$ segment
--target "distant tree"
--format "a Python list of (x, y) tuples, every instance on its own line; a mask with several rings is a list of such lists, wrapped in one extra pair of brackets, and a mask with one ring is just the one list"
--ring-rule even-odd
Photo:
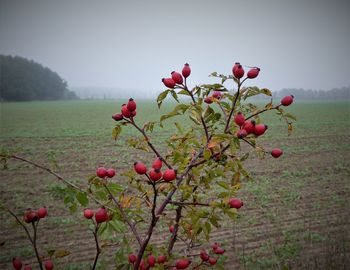
[(75, 99), (77, 98), (75, 94), (67, 89), (67, 82), (62, 79), (58, 74), (36, 62), (17, 56), (12, 56), (0, 55), (0, 99), (7, 101), (18, 101), (41, 100)]

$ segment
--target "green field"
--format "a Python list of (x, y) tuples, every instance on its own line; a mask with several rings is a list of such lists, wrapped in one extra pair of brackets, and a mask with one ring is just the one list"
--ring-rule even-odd
[[(227, 269), (266, 269), (346, 269), (350, 267), (350, 198), (350, 102), (297, 102), (286, 109), (297, 117), (293, 134), (288, 138), (286, 124), (269, 111), (262, 119), (270, 127), (260, 142), (268, 149), (278, 147), (284, 149), (284, 154), (279, 160), (268, 157), (262, 160), (254, 156), (246, 162), (246, 167), (252, 172), (253, 180), (244, 184), (240, 194), (246, 203), (235, 224), (225, 223), (222, 229), (214, 233), (214, 237), (225, 243), (230, 263)], [(128, 137), (139, 136), (132, 127), (124, 127), (121, 137), (115, 142), (110, 136), (115, 123), (111, 117), (124, 101), (72, 101), (62, 102), (1, 103), (1, 122), (0, 138), (1, 148), (50, 167), (82, 186), (98, 165), (113, 166), (120, 172), (129, 168), (134, 160), (148, 160), (151, 156), (128, 150), (125, 141)], [(52, 189), (59, 185), (53, 177), (22, 163), (10, 161), (7, 169), (1, 172), (0, 181), (1, 203), (19, 213), (29, 205), (33, 207), (48, 205), (51, 215), (42, 228), (56, 232), (45, 234), (39, 241), (49, 249), (65, 248), (72, 252), (70, 256), (57, 260), (58, 269), (87, 269), (85, 257), (93, 258), (93, 242), (84, 238), (90, 233), (79, 225), (83, 218), (70, 214), (60, 199), (52, 195)], [(8, 214), (1, 212), (0, 239), (1, 244), (0, 269), (9, 269), (10, 259), (18, 254), (32, 262), (34, 258), (28, 242)], [(141, 124), (147, 121), (158, 121), (161, 114), (156, 107), (156, 101), (138, 101), (136, 121)], [(178, 117), (166, 123), (164, 129), (157, 127), (150, 136), (151, 140), (161, 145), (161, 150), (165, 151), (163, 142), (174, 130), (173, 121), (181, 122), (184, 126), (191, 124), (187, 118)], [(164, 102), (162, 113), (173, 109), (174, 103)], [(107, 262), (114, 249), (108, 249), (103, 254), (103, 260)], [(68, 260), (72, 266), (67, 266)]]

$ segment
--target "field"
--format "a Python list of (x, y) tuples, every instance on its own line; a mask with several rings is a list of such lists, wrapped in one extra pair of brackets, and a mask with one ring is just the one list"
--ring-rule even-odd
[[(263, 117), (269, 128), (262, 141), (265, 148), (281, 147), (285, 154), (279, 159), (253, 157), (245, 163), (253, 177), (253, 181), (245, 182), (239, 194), (245, 203), (235, 223), (226, 222), (221, 229), (215, 232), (212, 241), (224, 242), (229, 260), (225, 269), (350, 269), (350, 107), (350, 103), (328, 103), (299, 102), (287, 109), (298, 118), (292, 136), (288, 137), (285, 123), (270, 113)], [(115, 167), (120, 172), (129, 168), (134, 160), (147, 160), (148, 156), (141, 156), (138, 152), (126, 150), (125, 139), (129, 136), (137, 136), (134, 130), (126, 126), (117, 142), (111, 139), (111, 131), (115, 123), (110, 117), (120, 106), (122, 102), (102, 101), (76, 101), (70, 102), (1, 103), (1, 148), (5, 149), (51, 168), (77, 184), (84, 185), (97, 166), (102, 165)], [(52, 195), (52, 191), (60, 185), (55, 178), (40, 170), (11, 159), (6, 170), (1, 171), (0, 180), (1, 203), (18, 213), (29, 206), (36, 207), (47, 205), (51, 217), (40, 225), (45, 233), (39, 237), (40, 246), (48, 249), (68, 249), (71, 253), (68, 257), (56, 260), (57, 269), (87, 269), (94, 256), (94, 242), (86, 226), (78, 225), (85, 222), (80, 215), (72, 215), (64, 206), (62, 200)], [(23, 232), (7, 213), (0, 212), (1, 223), (0, 228), (0, 269), (11, 269), (10, 264), (12, 257), (19, 256), (34, 264), (35, 257)], [(160, 120), (154, 101), (141, 101), (138, 106), (137, 122)], [(171, 120), (164, 130), (156, 128), (150, 140), (163, 141), (174, 129)], [(109, 246), (104, 249), (100, 269), (106, 269), (103, 262), (108, 262), (117, 247)], [(168, 112), (174, 104), (166, 103), (163, 110)], [(163, 236), (158, 234), (155, 239), (160, 243)], [(180, 118), (184, 124), (188, 123), (188, 119)]]

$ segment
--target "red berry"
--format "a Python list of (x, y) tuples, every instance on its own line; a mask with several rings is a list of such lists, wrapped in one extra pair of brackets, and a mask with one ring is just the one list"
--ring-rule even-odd
[(159, 264), (162, 264), (166, 262), (167, 261), (167, 257), (164, 255), (160, 255), (159, 257), (158, 255), (158, 260), (157, 260)]
[(162, 174), (160, 170), (158, 169), (156, 169), (152, 168), (149, 173), (149, 176), (151, 180), (155, 182), (156, 181), (157, 181), (162, 178)]
[(186, 63), (183, 68), (182, 71), (182, 75), (186, 78), (191, 74), (191, 70), (189, 65), (190, 64)]
[(83, 211), (84, 215), (84, 217), (88, 219), (91, 219), (92, 218), (94, 214), (93, 210), (86, 208), (88, 209), (84, 209), (84, 213)]
[(283, 106), (288, 106), (293, 103), (294, 96), (292, 95), (288, 96), (284, 96), (286, 97), (282, 98), (281, 103)]
[(164, 181), (168, 182), (172, 181), (176, 178), (176, 174), (175, 170), (171, 169), (167, 169), (163, 174), (163, 177)]
[(127, 104), (127, 109), (131, 112), (135, 111), (136, 109), (136, 102), (131, 98), (130, 98)]
[(246, 120), (243, 125), (243, 129), (245, 129), (248, 135), (249, 134), (254, 133), (255, 129), (255, 123), (254, 121)]
[(179, 259), (176, 263), (176, 269), (185, 269), (190, 265), (191, 261), (187, 259)]
[(45, 261), (44, 265), (46, 270), (52, 270), (54, 268), (53, 263), (51, 260), (46, 260), (48, 261)]
[(109, 179), (110, 178), (114, 177), (116, 173), (115, 169), (111, 168), (109, 168), (108, 170), (107, 168), (106, 175)]
[(232, 70), (233, 75), (235, 71), (240, 64), (239, 62), (236, 62), (233, 67)]
[(155, 265), (156, 261), (155, 257), (153, 255), (149, 255), (148, 258), (148, 264), (151, 268), (152, 267)]
[(38, 209), (37, 214), (39, 218), (45, 218), (47, 215), (47, 209), (46, 207), (42, 207)]
[(242, 139), (243, 138), (247, 136), (248, 135), (246, 130), (245, 129), (242, 129), (238, 130), (236, 134), (238, 138)]
[(217, 259), (215, 258), (211, 258), (213, 257), (209, 258), (209, 264), (211, 265), (215, 265), (217, 263)]
[(174, 88), (176, 84), (174, 80), (171, 78), (163, 78), (162, 81), (165, 86), (172, 89)]
[(137, 258), (138, 257), (134, 254), (129, 254), (128, 257), (129, 262), (133, 264), (134, 263), (136, 262)]
[(102, 167), (99, 167), (96, 171), (96, 175), (101, 178), (105, 178), (107, 176), (107, 172), (106, 168)]
[(213, 103), (213, 99), (210, 95), (210, 97), (206, 97), (204, 100), (205, 103), (209, 104)]
[(283, 151), (281, 149), (277, 148), (276, 148), (271, 151), (271, 155), (275, 158), (276, 158), (280, 157), (283, 153)]
[(220, 254), (224, 254), (225, 251), (226, 250), (220, 247), (218, 247), (218, 248), (214, 250), (214, 253), (222, 255)]
[(260, 135), (264, 134), (268, 127), (267, 125), (261, 124), (257, 124), (256, 126), (255, 124), (255, 128), (254, 131), (255, 135), (260, 136)]
[(174, 71), (171, 73), (172, 77), (172, 78), (176, 84), (182, 84), (183, 82), (183, 78), (181, 74), (177, 72)]
[(135, 162), (134, 165), (134, 169), (136, 172), (136, 173), (141, 175), (146, 174), (147, 171), (147, 167), (141, 162)]
[(161, 170), (159, 169), (161, 169), (163, 164), (161, 159), (160, 158), (156, 158), (158, 159), (155, 159), (152, 165), (152, 168), (157, 169)]
[(170, 233), (173, 233), (174, 231), (174, 226), (172, 224), (169, 228)]
[(123, 116), (122, 113), (116, 113), (118, 114), (114, 114), (112, 117), (115, 121), (119, 121), (123, 120)]
[(95, 215), (95, 219), (97, 223), (101, 223), (107, 221), (108, 219), (108, 215), (107, 210), (103, 207), (101, 208), (100, 208), (96, 211)]
[(24, 270), (32, 270), (32, 267), (30, 265), (26, 264), (23, 269)]
[(250, 69), (247, 74), (247, 78), (252, 79), (256, 78), (258, 75), (260, 71), (260, 68), (255, 67), (255, 68)]
[(211, 245), (213, 246), (211, 246), (214, 252), (218, 247), (219, 249), (219, 244), (215, 242), (215, 243)]
[(233, 75), (238, 79), (242, 78), (244, 75), (244, 71), (243, 67), (239, 64), (237, 66), (237, 62), (234, 66), (232, 72), (233, 70)]
[(231, 208), (239, 209), (243, 206), (243, 202), (241, 200), (234, 198), (233, 198), (229, 200), (229, 204)]
[(132, 114), (131, 115), (131, 111), (129, 111), (126, 104), (123, 104), (121, 108), (121, 112), (124, 117), (129, 118), (130, 118)]
[(212, 97), (217, 99), (221, 99), (222, 93), (219, 91), (214, 91), (212, 95)]
[(200, 253), (200, 258), (204, 261), (208, 261), (209, 259), (209, 255), (205, 250), (201, 250)]
[(22, 268), (22, 261), (18, 258), (13, 258), (12, 262), (14, 269), (19, 270)]
[(136, 110), (131, 112), (131, 117), (135, 117), (137, 113)]
[(244, 124), (245, 120), (245, 119), (244, 115), (240, 112), (239, 112), (234, 116), (234, 120), (235, 122), (238, 126), (242, 126)]
[(26, 210), (24, 214), (24, 221), (27, 223), (29, 223), (37, 221), (39, 218), (38, 214), (33, 210), (30, 208), (26, 209)]

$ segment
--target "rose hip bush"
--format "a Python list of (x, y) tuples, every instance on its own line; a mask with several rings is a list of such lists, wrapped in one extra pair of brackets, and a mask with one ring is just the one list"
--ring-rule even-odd
[[(269, 89), (243, 85), (259, 75), (260, 69), (256, 67), (250, 67), (248, 73), (240, 63), (235, 63), (229, 76), (214, 72), (210, 76), (219, 79), (219, 83), (197, 85), (190, 88), (188, 82), (191, 72), (190, 66), (185, 64), (181, 73), (174, 71), (161, 81), (168, 88), (158, 96), (157, 103), (159, 108), (168, 95), (178, 103), (171, 111), (161, 116), (159, 122), (139, 123), (137, 119), (137, 102), (131, 98), (112, 117), (117, 123), (112, 132), (113, 138), (117, 140), (123, 128), (132, 128), (138, 131), (140, 137), (128, 138), (127, 142), (130, 147), (153, 154), (154, 158), (150, 160), (137, 160), (122, 172), (117, 172), (112, 168), (99, 167), (89, 180), (86, 187), (79, 187), (47, 168), (15, 155), (3, 154), (3, 158), (14, 158), (24, 161), (49, 172), (67, 185), (60, 191), (71, 211), (81, 211), (91, 229), (96, 245), (96, 255), (90, 269), (95, 269), (102, 249), (101, 240), (116, 243), (115, 259), (116, 269), (196, 269), (215, 268), (222, 269), (226, 259), (224, 244), (213, 241), (211, 234), (213, 228), (219, 228), (223, 221), (229, 219), (234, 220), (238, 211), (244, 210), (244, 203), (235, 195), (241, 186), (241, 182), (251, 177), (242, 164), (249, 158), (249, 151), (240, 148), (244, 144), (254, 149), (258, 156), (263, 157), (267, 154), (274, 158), (280, 157), (284, 152), (278, 148), (267, 150), (258, 144), (259, 138), (268, 132), (268, 126), (260, 118), (260, 114), (273, 109), (281, 119), (286, 121), (289, 135), (292, 130), (293, 115), (286, 113), (284, 107), (293, 104), (294, 96), (286, 96), (275, 106), (272, 100), (261, 109), (249, 102), (249, 98), (260, 94), (272, 96)], [(51, 257), (56, 254), (38, 254), (36, 243), (39, 221), (47, 216), (47, 208), (41, 208), (37, 210), (28, 209), (24, 211), (24, 219), (20, 218), (8, 208), (5, 208), (25, 230), (34, 249), (40, 269), (54, 269)], [(192, 123), (189, 127), (182, 126), (180, 122), (174, 122), (174, 133), (165, 142), (167, 151), (162, 153), (156, 143), (157, 139), (150, 136), (156, 124), (162, 127), (169, 124), (167, 120), (180, 115), (187, 115)], [(14, 269), (22, 269), (22, 261), (18, 258), (13, 258)], [(164, 244), (156, 244), (151, 240), (160, 235), (164, 237)], [(234, 86), (233, 91), (225, 87), (227, 83)], [(32, 269), (27, 265), (25, 269)]]

